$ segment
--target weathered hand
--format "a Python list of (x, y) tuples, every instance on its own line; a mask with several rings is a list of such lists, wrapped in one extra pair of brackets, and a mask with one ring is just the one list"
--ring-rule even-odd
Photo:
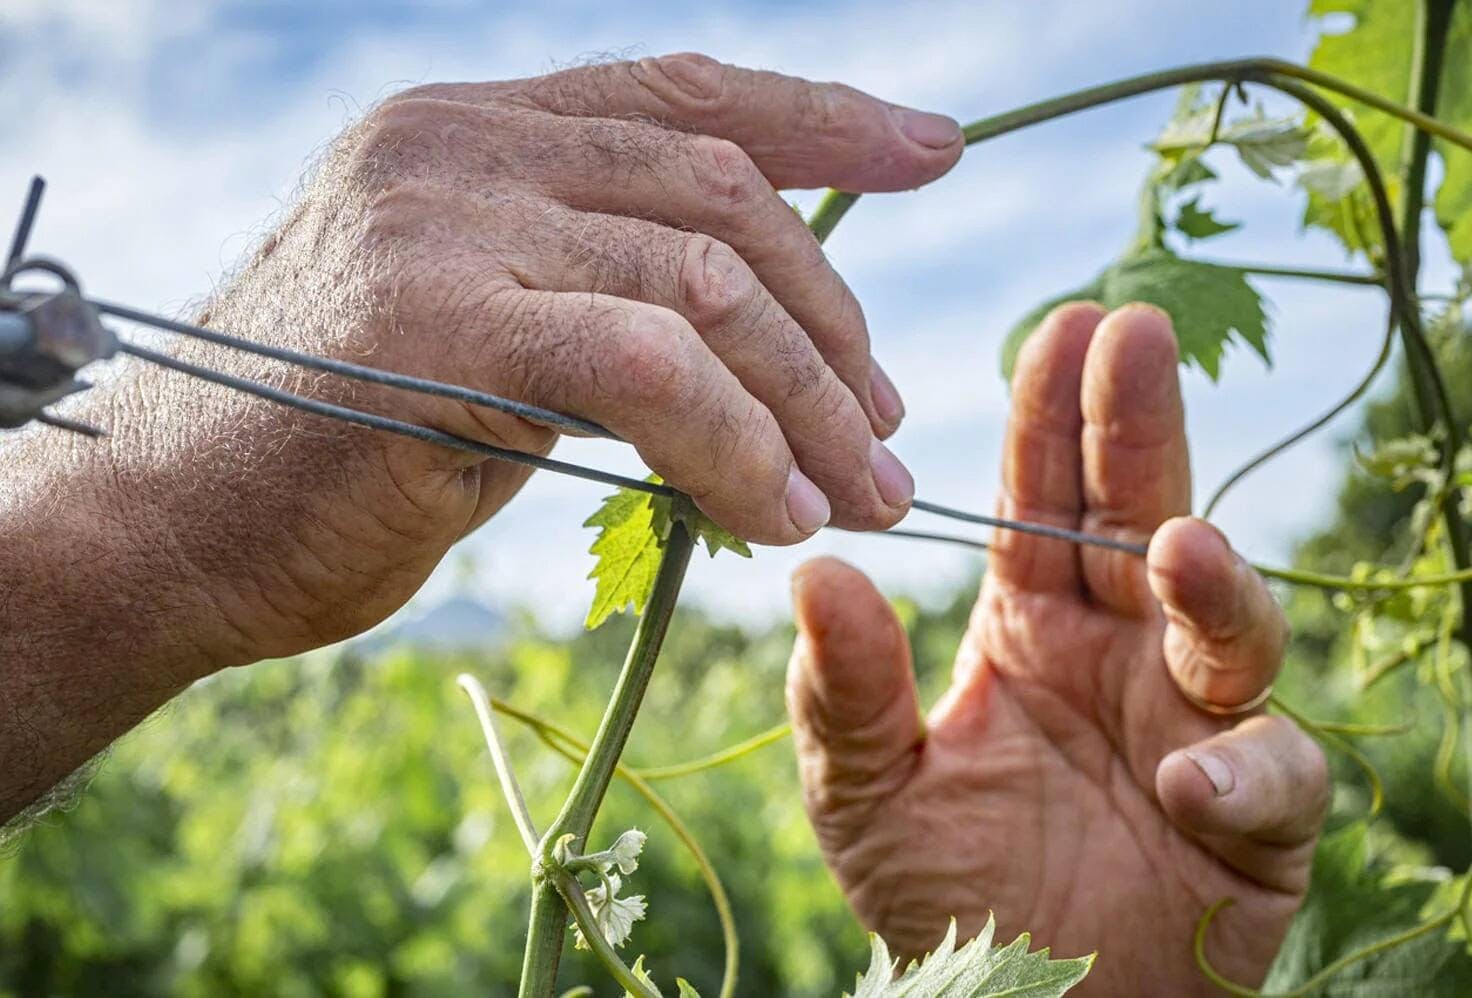
[[(847, 88), (725, 66), (700, 56), (678, 55), (581, 68), (516, 82), (419, 86), (384, 102), (340, 140), (294, 210), (239, 277), (210, 303), (203, 321), (268, 342), (471, 386), (598, 421), (631, 441), (648, 464), (736, 534), (761, 543), (795, 543), (829, 521), (848, 528), (881, 528), (903, 517), (914, 489), (909, 474), (879, 441), (898, 426), (903, 404), (872, 356), (860, 306), (777, 188), (834, 185), (861, 192), (911, 188), (945, 173), (961, 154), (961, 131), (951, 119), (900, 108)], [(170, 552), (168, 566), (196, 580), (202, 603), (232, 624), (232, 643), (199, 669), (300, 651), (360, 631), (392, 611), (417, 588), (451, 544), (500, 508), (525, 482), (526, 469), (323, 421), (154, 372), (104, 421), (117, 432), (90, 460), (110, 463), (110, 514), (146, 534), (142, 547)], [(550, 451), (555, 433), (513, 416), (357, 386), (351, 403), (522, 451)], [(265, 363), (246, 372), (291, 384), (294, 376)], [(239, 370), (240, 357), (208, 351), (209, 363)], [(321, 396), (327, 384), (293, 385)]]
[(1286, 638), (1286, 622), (1263, 582), (1209, 525), (1188, 518), (1190, 483), (1174, 338), (1164, 315), (1137, 305), (1106, 315), (1094, 305), (1073, 305), (1057, 310), (1030, 341), (1017, 364), (1004, 462), (1001, 514), (1150, 542), (1149, 559), (1015, 533), (997, 533), (980, 596), (946, 696), (923, 720), (919, 713), (904, 634), (889, 606), (860, 573), (834, 560), (813, 561), (801, 570), (794, 585), (800, 633), (789, 676), (789, 696), (808, 808), (827, 860), (861, 919), (901, 950), (919, 955), (935, 943), (954, 914), (964, 934), (974, 934), (994, 908), (1003, 939), (1026, 929), (1061, 955), (1100, 952), (1084, 992), (1109, 995), (1214, 993), (1192, 961), (1191, 936), (1204, 908), (1221, 897), (1237, 898), (1211, 929), (1207, 948), (1219, 970), (1245, 984), (1261, 980), (1303, 895), (1327, 796), (1326, 764), (1316, 745), (1288, 720), (1260, 714), (1220, 718), (1193, 705), (1181, 689), (1219, 707), (1250, 703), (1273, 680)]

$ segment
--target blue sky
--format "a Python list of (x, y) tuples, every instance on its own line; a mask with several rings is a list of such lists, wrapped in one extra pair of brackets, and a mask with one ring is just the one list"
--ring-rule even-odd
[[(669, 4), (545, 3), (171, 3), (160, 0), (9, 0), (0, 16), (0, 112), (8, 123), (0, 155), (0, 204), (19, 199), (29, 174), (43, 171), (52, 184), (33, 247), (69, 261), (98, 295), (176, 313), (205, 296), (270, 223), (321, 146), (372, 101), (410, 82), (528, 76), (594, 55), (699, 50), (731, 62), (851, 83), (891, 100), (950, 113), (964, 121), (1086, 85), (1173, 64), (1251, 54), (1306, 58), (1316, 32), (1297, 4), (1272, 0), (1204, 5), (1163, 0), (798, 4), (713, 2)], [(1142, 148), (1169, 114), (1175, 96), (1159, 94), (973, 147), (953, 173), (926, 190), (862, 201), (831, 240), (829, 252), (866, 307), (877, 354), (906, 396), (909, 415), (894, 444), (927, 499), (977, 509), (991, 508), (1007, 396), (997, 368), (998, 347), (1009, 325), (1039, 300), (1083, 282), (1120, 250), (1133, 231), (1136, 189), (1150, 158)], [(1187, 373), (1187, 405), (1199, 497), (1258, 447), (1327, 406), (1370, 365), (1384, 316), (1377, 292), (1263, 281), (1275, 305), (1274, 371), (1241, 350), (1230, 354), (1219, 385)], [(470, 579), (495, 602), (537, 604), (554, 624), (574, 621), (590, 595), (582, 520), (602, 496), (599, 487), (542, 475), (429, 584), (427, 601)], [(826, 533), (803, 547), (697, 564), (689, 584), (693, 596), (742, 619), (769, 619), (786, 608), (785, 578), (803, 557), (833, 551), (868, 569), (888, 591), (938, 595), (976, 569), (972, 555), (938, 547)], [(1276, 560), (1325, 513), (1343, 463), (1332, 433), (1245, 484), (1217, 518), (1243, 552)], [(1208, 248), (1218, 258), (1337, 265), (1343, 256), (1322, 237), (1300, 238), (1292, 191), (1260, 184), (1223, 158), (1224, 183), (1210, 196), (1225, 216), (1249, 223)], [(573, 442), (558, 456), (636, 472), (631, 456), (603, 443)]]

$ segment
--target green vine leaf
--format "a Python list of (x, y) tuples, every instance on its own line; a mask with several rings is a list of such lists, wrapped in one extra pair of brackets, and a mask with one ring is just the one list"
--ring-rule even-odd
[[(1436, 218), (1447, 235), (1454, 258), (1464, 267), (1472, 265), (1472, 152), (1438, 139), (1434, 144), (1442, 159), (1445, 172), (1435, 203)], [(1439, 96), (1436, 116), (1464, 130), (1472, 128), (1472, 5), (1463, 2), (1455, 8), (1447, 38)]]
[(1180, 207), (1174, 226), (1181, 233), (1194, 240), (1205, 239), (1233, 231), (1241, 227), (1241, 222), (1225, 222), (1218, 219), (1210, 209), (1202, 210), (1199, 205), (1200, 197), (1194, 197)]
[[(675, 516), (673, 501), (668, 497), (622, 489), (605, 499), (598, 510), (582, 524), (600, 531), (589, 549), (596, 560), (587, 577), (596, 581), (594, 599), (584, 623), (588, 630), (596, 629), (614, 614), (631, 611), (636, 615), (642, 612), (652, 592), (664, 544)], [(749, 559), (752, 555), (748, 544), (724, 529), (687, 502), (679, 515), (696, 540), (704, 543), (711, 557), (726, 549)], [(652, 474), (645, 480), (658, 484), (662, 479)]]
[[(1400, 104), (1407, 100), (1418, 23), (1399, 0), (1311, 0), (1310, 15), (1318, 17), (1351, 15), (1353, 27), (1323, 31), (1308, 63), (1312, 68), (1349, 79)], [(1454, 258), (1464, 266), (1472, 262), (1472, 153), (1439, 139), (1433, 143), (1443, 159), (1444, 175), (1435, 199), (1436, 218), (1448, 237)], [(1462, 130), (1472, 128), (1472, 4), (1456, 3), (1444, 47), (1443, 72), (1434, 116)], [(1373, 260), (1381, 251), (1380, 239), (1364, 189), (1337, 198), (1317, 188), (1305, 178), (1299, 178), (1309, 195), (1304, 217), (1304, 224), (1324, 228), (1335, 234), (1351, 253), (1363, 252)], [(1367, 142), (1388, 179), (1395, 183), (1401, 171), (1405, 149), (1405, 124), (1383, 113), (1359, 106), (1345, 97), (1329, 94), (1330, 99), (1354, 115), (1355, 125)], [(1316, 160), (1347, 163), (1348, 155), (1338, 141), (1321, 141), (1315, 133)], [(1399, 191), (1391, 190), (1392, 204), (1399, 200)]]
[(1066, 959), (1051, 959), (1047, 947), (1029, 953), (1030, 937), (1026, 932), (1003, 948), (992, 948), (995, 920), (990, 914), (986, 926), (976, 938), (956, 949), (956, 924), (953, 918), (940, 945), (920, 962), (913, 962), (896, 978), (897, 961), (892, 958), (885, 943), (877, 934), (871, 934), (871, 965), (858, 980), (852, 998), (894, 998), (923, 995), (932, 998), (987, 998), (1004, 995), (1020, 998), (1057, 998), (1079, 983), (1090, 970), (1095, 956)]
[(595, 580), (595, 595), (585, 623), (587, 630), (595, 629), (611, 616), (631, 609), (636, 614), (641, 613), (652, 591), (659, 564), (659, 556), (668, 528), (668, 517), (656, 527), (655, 496), (629, 490), (621, 490), (606, 498), (598, 510), (584, 522), (584, 526), (598, 529), (599, 533), (589, 550), (597, 559), (587, 578)]
[(1003, 374), (1010, 379), (1018, 352), (1043, 318), (1056, 306), (1069, 301), (1092, 300), (1112, 309), (1134, 301), (1156, 305), (1171, 316), (1179, 344), (1182, 363), (1195, 364), (1214, 381), (1219, 377), (1220, 362), (1228, 342), (1237, 339), (1247, 344), (1267, 363), (1272, 363), (1267, 343), (1267, 317), (1264, 301), (1239, 268), (1182, 259), (1166, 249), (1154, 248), (1112, 264), (1085, 287), (1044, 303), (1017, 323), (1009, 333), (1003, 345)]
[[(1401, 871), (1393, 879), (1388, 871), (1367, 862), (1366, 824), (1359, 821), (1323, 838), (1315, 856), (1308, 895), (1295, 918), (1261, 991), (1268, 994), (1294, 992), (1334, 961), (1418, 926), (1447, 909), (1445, 884)], [(1465, 995), (1467, 982), (1472, 979), (1472, 958), (1464, 941), (1450, 938), (1442, 928), (1352, 962), (1306, 995), (1416, 995), (1420, 998)]]
[[(1443, 143), (1441, 147), (1446, 167), (1445, 177), (1435, 199), (1436, 218), (1447, 234), (1453, 257), (1464, 266), (1472, 265), (1472, 152)], [(1472, 126), (1472, 120), (1464, 120), (1460, 127)], [(1472, 119), (1472, 108), (1466, 118)]]

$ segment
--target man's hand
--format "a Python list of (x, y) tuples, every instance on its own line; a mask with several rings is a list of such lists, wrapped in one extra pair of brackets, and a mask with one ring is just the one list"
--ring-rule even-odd
[(963, 933), (975, 934), (994, 908), (1004, 939), (1027, 929), (1062, 955), (1100, 952), (1086, 991), (1107, 995), (1214, 993), (1192, 962), (1191, 935), (1205, 907), (1226, 896), (1238, 899), (1214, 923), (1207, 948), (1219, 970), (1245, 985), (1260, 982), (1303, 895), (1328, 792), (1325, 763), (1318, 747), (1291, 722), (1256, 711), (1226, 718), (1200, 709), (1183, 692), (1223, 708), (1252, 702), (1272, 682), (1287, 637), (1285, 619), (1265, 586), (1212, 526), (1189, 518), (1190, 480), (1174, 338), (1166, 316), (1137, 305), (1106, 315), (1093, 304), (1056, 310), (1027, 345), (1017, 364), (1004, 460), (1001, 514), (1150, 543), (1149, 558), (1000, 531), (949, 691), (925, 720), (919, 713), (905, 636), (889, 605), (860, 573), (832, 559), (806, 564), (794, 583), (800, 633), (789, 676), (789, 696), (808, 808), (827, 859), (861, 919), (899, 949), (918, 956), (938, 941), (952, 915)]
[[(897, 107), (849, 88), (725, 66), (698, 55), (678, 55), (580, 68), (516, 82), (418, 86), (383, 103), (338, 141), (286, 220), (201, 316), (201, 321), (260, 341), (470, 386), (597, 421), (631, 441), (647, 464), (736, 534), (759, 543), (793, 544), (826, 524), (881, 529), (905, 515), (914, 483), (883, 443), (904, 415), (895, 388), (872, 360), (862, 309), (777, 188), (834, 186), (853, 191), (903, 190), (936, 179), (958, 160), (963, 137), (952, 119)], [(84, 447), (33, 434), (7, 446), (0, 489), (0, 567), (20, 583), (0, 606), (0, 657), (10, 674), (0, 684), (0, 727), (32, 745), (0, 741), (0, 820), (190, 680), (223, 667), (298, 652), (357, 633), (387, 616), (415, 591), (453, 543), (502, 507), (526, 481), (527, 469), (336, 424), (151, 369), (77, 409), (113, 435)], [(189, 343), (179, 349), (190, 359), (526, 452), (550, 451), (554, 432), (512, 416), (365, 386), (336, 386), (272, 364)], [(126, 651), (98, 670), (101, 645)]]
[[(891, 106), (852, 89), (725, 66), (699, 55), (679, 55), (586, 67), (523, 81), (418, 86), (385, 102), (342, 138), (298, 207), (248, 268), (209, 308), (205, 321), (267, 341), (466, 385), (597, 421), (631, 441), (649, 466), (738, 536), (770, 545), (796, 542), (830, 521), (849, 528), (880, 529), (903, 517), (913, 493), (911, 477), (882, 444), (903, 416), (899, 397), (872, 359), (862, 309), (777, 188), (829, 185), (869, 192), (914, 187), (945, 173), (960, 155), (961, 135), (953, 120)], [(229, 484), (228, 505), (209, 516), (240, 545), (211, 544), (203, 571), (249, 582), (224, 588), (232, 619), (255, 655), (288, 653), (354, 633), (406, 599), (452, 542), (496, 512), (525, 481), (526, 469), (330, 424), (222, 393), (199, 403), (199, 385), (164, 375), (146, 436), (117, 416), (116, 462), (155, 464), (167, 487), (154, 493), (176, 536), (200, 529), (205, 510), (166, 496)], [(359, 389), (352, 401), (523, 452), (550, 451), (556, 434), (516, 417), (437, 400)], [(161, 454), (164, 435), (179, 445)]]

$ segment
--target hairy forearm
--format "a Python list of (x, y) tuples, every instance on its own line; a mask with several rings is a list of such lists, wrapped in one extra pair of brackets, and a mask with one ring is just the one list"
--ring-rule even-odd
[(133, 525), (105, 445), (38, 429), (0, 439), (0, 636), (0, 823), (10, 820), (214, 664), (203, 648), (204, 621), (216, 618), (201, 591), (170, 560), (170, 552)]
[[(0, 742), (0, 823), (10, 820), (194, 680), (223, 668), (297, 653), (353, 635), (390, 613), (413, 591), (465, 526), (479, 494), (464, 487), (482, 480), (456, 471), (429, 477), (419, 467), (437, 453), (420, 445), (386, 456), (375, 436), (155, 369), (122, 362), (104, 384), (71, 403), (66, 413), (108, 429), (109, 437), (94, 441), (39, 427), (0, 436)], [(216, 298), (204, 318), (265, 341), (294, 325), (261, 306), (272, 294), (252, 275)], [(302, 374), (187, 342), (173, 345), (187, 360), (330, 398), (330, 387), (309, 385)], [(390, 517), (405, 488), (437, 490), (451, 488), (460, 515), (437, 518), (420, 513)], [(499, 491), (512, 492), (525, 475), (506, 479)]]

